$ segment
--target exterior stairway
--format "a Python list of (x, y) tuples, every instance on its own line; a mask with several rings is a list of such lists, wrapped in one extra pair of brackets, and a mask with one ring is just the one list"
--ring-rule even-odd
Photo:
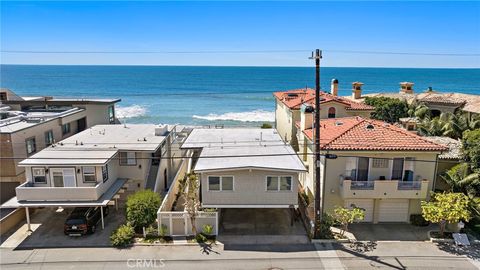
[(146, 185), (145, 188), (148, 189), (153, 190), (154, 192), (159, 166), (160, 165), (156, 165), (152, 164), (150, 167), (149, 173), (147, 179)]

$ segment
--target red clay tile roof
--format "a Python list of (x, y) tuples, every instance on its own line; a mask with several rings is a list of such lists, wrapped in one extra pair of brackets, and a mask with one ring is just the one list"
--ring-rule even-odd
[[(287, 106), (291, 109), (299, 109), (304, 102), (310, 105), (314, 105), (315, 99), (315, 90), (310, 88), (304, 88), (302, 89), (297, 89), (285, 91), (278, 92), (274, 92), (274, 96), (281, 101)], [(374, 110), (374, 107), (367, 105), (363, 103), (353, 101), (339, 96), (335, 96), (329, 93), (321, 91), (321, 103), (333, 101), (344, 104), (347, 110)]]
[[(448, 148), (430, 141), (403, 129), (381, 121), (356, 117), (345, 117), (347, 118), (325, 119), (320, 120), (320, 141), (321, 149), (326, 150), (370, 150), (393, 151), (446, 151)], [(313, 129), (307, 129), (302, 132), (311, 140), (313, 137)]]

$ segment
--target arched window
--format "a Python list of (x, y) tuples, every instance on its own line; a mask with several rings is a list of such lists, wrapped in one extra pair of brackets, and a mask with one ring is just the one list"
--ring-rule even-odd
[(334, 107), (330, 107), (328, 110), (328, 118), (335, 118), (336, 116), (336, 109)]

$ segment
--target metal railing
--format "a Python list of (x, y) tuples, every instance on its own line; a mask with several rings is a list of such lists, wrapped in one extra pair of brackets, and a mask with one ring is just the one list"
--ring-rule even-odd
[(373, 190), (375, 185), (375, 181), (351, 181), (351, 184), (350, 189), (353, 190)]
[(421, 188), (422, 182), (420, 181), (399, 181), (398, 184), (398, 189), (401, 190), (420, 190)]

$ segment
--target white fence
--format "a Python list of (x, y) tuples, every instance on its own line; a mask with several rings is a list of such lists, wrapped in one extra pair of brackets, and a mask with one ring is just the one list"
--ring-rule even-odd
[(179, 169), (176, 174), (173, 181), (170, 186), (169, 190), (165, 196), (160, 207), (159, 212), (162, 211), (171, 211), (172, 209), (173, 204), (176, 198), (176, 196), (179, 191), (179, 181), (186, 175), (188, 162), (187, 160), (182, 160), (182, 162)]
[[(158, 223), (159, 233), (162, 226), (166, 229), (166, 234), (169, 236), (183, 236), (192, 235), (192, 226), (190, 218), (188, 212), (158, 212)], [(195, 220), (196, 228), (198, 233), (201, 232), (204, 225), (209, 225), (213, 227), (213, 231), (215, 235), (218, 235), (218, 212), (207, 212), (199, 211)]]

